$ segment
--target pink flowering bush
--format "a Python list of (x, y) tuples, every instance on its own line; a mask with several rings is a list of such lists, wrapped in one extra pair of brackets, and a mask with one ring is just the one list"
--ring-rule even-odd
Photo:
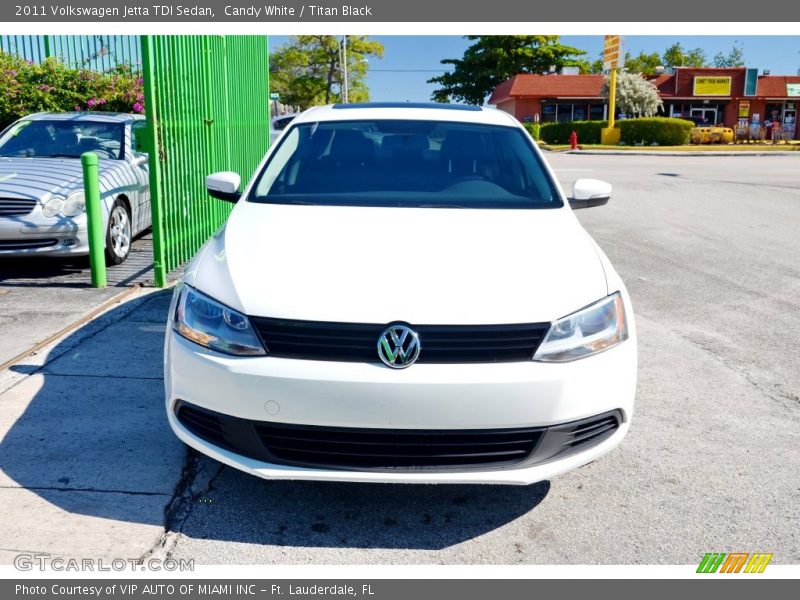
[(14, 55), (0, 51), (0, 130), (15, 120), (28, 114), (44, 111), (104, 111), (145, 113), (143, 80), (139, 74), (126, 65), (120, 65), (104, 73), (69, 67), (56, 58), (49, 58), (40, 64), (31, 63)]

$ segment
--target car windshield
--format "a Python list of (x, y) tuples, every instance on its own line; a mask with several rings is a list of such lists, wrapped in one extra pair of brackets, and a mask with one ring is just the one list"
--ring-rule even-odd
[(85, 152), (90, 151), (96, 153), (100, 159), (122, 159), (124, 124), (104, 122), (56, 120), (23, 120), (12, 126), (0, 139), (0, 156), (6, 157), (47, 158), (78, 158)]
[(519, 128), (455, 122), (398, 120), (371, 120), (304, 123), (291, 127), (259, 175), (249, 199), (254, 202), (282, 204), (458, 208), (555, 208), (563, 205), (549, 174), (526, 136)]

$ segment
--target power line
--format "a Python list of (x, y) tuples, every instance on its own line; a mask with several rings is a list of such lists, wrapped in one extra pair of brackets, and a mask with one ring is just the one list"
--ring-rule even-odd
[(446, 73), (451, 71), (439, 69), (378, 69), (370, 68), (368, 72), (410, 72), (433, 73)]

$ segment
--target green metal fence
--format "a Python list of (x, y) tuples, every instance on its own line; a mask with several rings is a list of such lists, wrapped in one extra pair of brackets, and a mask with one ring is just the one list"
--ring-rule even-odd
[(208, 197), (204, 185), (205, 176), (212, 172), (229, 170), (239, 172), (244, 182), (249, 179), (269, 145), (268, 64), (267, 38), (263, 36), (143, 36), (141, 44), (150, 158), (150, 187), (153, 210), (154, 264), (156, 285), (163, 286), (168, 273), (190, 258), (196, 251), (224, 222), (232, 205)]
[(77, 36), (63, 35), (0, 35), (0, 50), (39, 63), (50, 57), (56, 57), (70, 67), (106, 72), (119, 66), (127, 66), (133, 71), (139, 71), (141, 67), (140, 46), (138, 36), (112, 35)]

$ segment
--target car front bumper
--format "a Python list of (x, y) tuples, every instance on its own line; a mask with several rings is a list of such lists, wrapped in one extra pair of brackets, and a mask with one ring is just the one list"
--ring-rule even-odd
[[(263, 478), (374, 482), (528, 484), (541, 481), (589, 463), (617, 446), (626, 435), (632, 414), (636, 382), (636, 348), (635, 337), (599, 355), (568, 363), (543, 363), (535, 362), (470, 365), (420, 364), (400, 371), (373, 364), (297, 360), (269, 357), (236, 358), (209, 351), (168, 330), (165, 349), (166, 408), (171, 428), (185, 443), (223, 463)], [(265, 460), (259, 452), (244, 453), (206, 435), (199, 435), (176, 416), (176, 410), (183, 403), (243, 422), (269, 425), (404, 431), (436, 430), (465, 432), (567, 426), (571, 423), (613, 411), (620, 420), (613, 432), (597, 443), (537, 463), (535, 453), (518, 464), (467, 468), (401, 469), (336, 468)]]
[(85, 213), (75, 218), (67, 218), (53, 219), (51, 223), (39, 224), (27, 218), (21, 217), (17, 218), (11, 217), (0, 218), (0, 257), (7, 256), (76, 256), (87, 255), (89, 251)]

